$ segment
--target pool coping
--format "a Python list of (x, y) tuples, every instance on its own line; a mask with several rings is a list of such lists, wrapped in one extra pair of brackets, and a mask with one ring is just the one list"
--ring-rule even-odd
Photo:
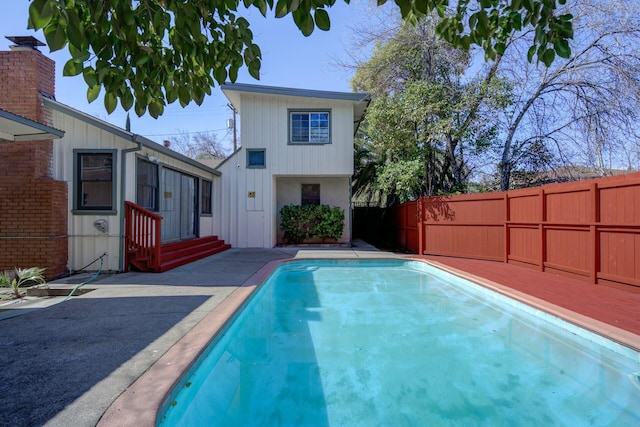
[(565, 308), (536, 297), (484, 278), (446, 265), (433, 260), (427, 260), (408, 257), (404, 259), (424, 262), (454, 275), (470, 281), (491, 290), (549, 314), (583, 329), (596, 334), (630, 349), (636, 352), (640, 352), (640, 336), (631, 332)]
[[(165, 401), (184, 375), (191, 367), (205, 350), (211, 341), (227, 324), (237, 310), (280, 264), (299, 260), (293, 257), (269, 262), (260, 269), (235, 290), (188, 332), (116, 399), (103, 415), (97, 425), (103, 427), (134, 425), (138, 427), (156, 426), (159, 414)], [(640, 351), (640, 336), (556, 305), (481, 277), (456, 269), (435, 261), (406, 256), (397, 259), (422, 262), (472, 282), (540, 310), (584, 329), (605, 337), (613, 341), (636, 351)]]

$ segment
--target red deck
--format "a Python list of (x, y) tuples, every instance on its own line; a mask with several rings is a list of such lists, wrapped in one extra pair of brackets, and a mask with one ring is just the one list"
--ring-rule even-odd
[(500, 262), (433, 256), (413, 256), (431, 261), (478, 276), (519, 292), (529, 295), (552, 304), (636, 335), (633, 344), (634, 348), (640, 348), (640, 294), (606, 286), (590, 284), (582, 281)]

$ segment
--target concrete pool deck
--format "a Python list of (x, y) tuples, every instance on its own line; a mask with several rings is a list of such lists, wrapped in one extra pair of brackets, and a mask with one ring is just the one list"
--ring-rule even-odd
[[(84, 286), (95, 290), (62, 303), (62, 297), (33, 301), (20, 308), (0, 311), (0, 325), (0, 346), (4, 367), (0, 374), (0, 425), (22, 426), (33, 425), (68, 426), (118, 425), (153, 425), (160, 398), (194, 357), (240, 302), (280, 260), (295, 258), (388, 258), (400, 255), (377, 251), (364, 243), (351, 248), (321, 248), (232, 249), (165, 273), (129, 273), (103, 276)], [(640, 347), (640, 337), (634, 326), (640, 326), (640, 295), (615, 289), (596, 286), (503, 264), (478, 262), (487, 267), (466, 266), (470, 273), (480, 277), (481, 270), (502, 271), (507, 268), (503, 281), (517, 283), (519, 274), (526, 274), (528, 285), (551, 282), (556, 291), (535, 298), (563, 307), (563, 300), (578, 300), (577, 314), (588, 321), (594, 315), (599, 325), (604, 321), (588, 310), (585, 314), (580, 307), (598, 307), (601, 312), (615, 312), (616, 319), (627, 319), (609, 326), (614, 333), (619, 333)], [(51, 285), (70, 289), (84, 279), (79, 275)], [(575, 298), (562, 291), (567, 281), (570, 286), (579, 286), (580, 296)], [(447, 257), (430, 260), (447, 266)], [(463, 261), (452, 268), (464, 269)], [(555, 294), (562, 296), (559, 301), (552, 300)]]

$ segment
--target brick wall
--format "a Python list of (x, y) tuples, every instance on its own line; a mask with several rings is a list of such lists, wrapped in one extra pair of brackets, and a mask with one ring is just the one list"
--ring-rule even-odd
[[(51, 179), (51, 168), (53, 152), (53, 141), (0, 142), (0, 271), (18, 267), (25, 268), (35, 266), (47, 268), (45, 276), (49, 279), (64, 275), (67, 271), (68, 242), (67, 235), (68, 198), (66, 182)], [(42, 92), (54, 95), (55, 66), (53, 61), (34, 49), (20, 49), (0, 52), (0, 108), (44, 124), (51, 125), (51, 117), (41, 101)]]
[(41, 92), (52, 95), (55, 91), (55, 62), (37, 50), (28, 48), (0, 52), (0, 95), (0, 108), (44, 124), (50, 124), (50, 118), (41, 100)]

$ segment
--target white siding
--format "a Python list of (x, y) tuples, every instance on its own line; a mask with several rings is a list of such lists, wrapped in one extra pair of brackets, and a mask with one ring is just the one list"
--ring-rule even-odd
[[(54, 141), (53, 172), (54, 179), (66, 181), (68, 185), (68, 239), (69, 243), (68, 258), (68, 269), (73, 272), (81, 269), (105, 253), (103, 271), (120, 271), (120, 219), (118, 215), (104, 215), (100, 214), (78, 215), (72, 213), (74, 192), (74, 149), (110, 149), (117, 150), (122, 147), (128, 148), (135, 146), (133, 143), (123, 144), (124, 141), (111, 133), (103, 130), (58, 111), (52, 111), (54, 127), (65, 130), (64, 138)], [(120, 200), (120, 184), (119, 180), (122, 175), (120, 157), (117, 151), (114, 156), (116, 171), (116, 201)], [(105, 220), (108, 225), (108, 233), (100, 233), (92, 224), (97, 220)], [(96, 270), (101, 265), (97, 262), (90, 266), (87, 270)], [(115, 207), (120, 214), (119, 203)]]
[[(353, 102), (335, 100), (249, 94), (243, 94), (241, 98), (241, 135), (243, 148), (266, 148), (267, 168), (272, 175), (318, 175), (351, 176), (353, 172)], [(292, 109), (307, 109), (330, 110), (331, 144), (288, 144), (288, 111)]]
[[(353, 102), (348, 101), (265, 94), (242, 93), (239, 109), (241, 117), (240, 128), (242, 147), (217, 169), (223, 174), (214, 184), (214, 232), (234, 247), (274, 247), (278, 241), (278, 213), (283, 204), (300, 203), (300, 183), (321, 183), (321, 203), (341, 207), (345, 212), (345, 227), (341, 242), (349, 242), (351, 233), (350, 196), (349, 184), (353, 169), (353, 157), (354, 109)], [(331, 144), (309, 144), (292, 145), (288, 143), (289, 110), (331, 110)], [(262, 169), (246, 168), (246, 149), (266, 149), (266, 167)], [(249, 197), (250, 191), (256, 197)]]
[[(122, 266), (121, 253), (122, 232), (121, 228), (122, 204), (121, 191), (122, 179), (125, 180), (124, 200), (136, 201), (136, 160), (138, 156), (156, 158), (161, 167), (169, 167), (199, 178), (216, 181), (218, 177), (195, 166), (144, 146), (140, 151), (127, 152), (123, 171), (122, 150), (137, 148), (137, 143), (124, 139), (98, 127), (60, 111), (52, 110), (53, 127), (66, 130), (64, 138), (55, 141), (52, 171), (54, 179), (66, 181), (68, 185), (68, 203), (69, 213), (68, 220), (69, 252), (68, 267), (70, 271), (77, 271), (105, 253), (103, 271), (120, 271)], [(116, 215), (94, 214), (76, 214), (72, 213), (74, 192), (73, 149), (106, 149), (115, 150), (116, 180)], [(213, 234), (213, 217), (200, 217), (200, 236), (208, 236)], [(106, 220), (109, 229), (107, 233), (101, 233), (92, 224), (99, 219)], [(100, 265), (96, 262), (87, 269), (96, 270)]]

